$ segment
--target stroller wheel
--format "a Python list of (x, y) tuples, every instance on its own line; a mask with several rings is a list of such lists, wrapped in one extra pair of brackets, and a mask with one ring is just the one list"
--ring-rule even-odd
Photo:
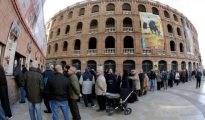
[(124, 115), (128, 115), (131, 114), (132, 110), (131, 108), (126, 108), (124, 111)]
[(111, 110), (108, 112), (108, 116), (111, 116), (112, 115), (114, 111), (112, 110)]

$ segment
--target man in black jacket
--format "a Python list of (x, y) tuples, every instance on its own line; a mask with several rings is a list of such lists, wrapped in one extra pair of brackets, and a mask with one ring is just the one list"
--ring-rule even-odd
[(8, 92), (7, 82), (6, 79), (5, 72), (2, 66), (0, 64), (0, 100), (1, 104), (0, 108), (2, 105), (3, 111), (0, 110), (0, 119), (4, 119), (3, 120), (7, 118), (5, 117), (11, 117), (12, 115), (9, 103)]
[(63, 74), (63, 70), (61, 65), (56, 65), (54, 69), (55, 71), (54, 75), (49, 79), (48, 80), (48, 87), (50, 99), (51, 110), (53, 114), (53, 120), (57, 120), (59, 119), (58, 114), (58, 108), (62, 108), (61, 109), (63, 113), (64, 117), (65, 120), (69, 120), (69, 113), (68, 108), (69, 110), (68, 103), (68, 99), (70, 95), (70, 83), (68, 79)]

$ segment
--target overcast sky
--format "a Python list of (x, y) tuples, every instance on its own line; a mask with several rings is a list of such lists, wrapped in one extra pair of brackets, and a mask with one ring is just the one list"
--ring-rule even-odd
[[(202, 47), (205, 47), (205, 37), (203, 37), (203, 34), (205, 34), (205, 20), (204, 13), (203, 13), (205, 10), (205, 0), (156, 0), (162, 3), (166, 4), (176, 9), (182, 13), (190, 20), (197, 30), (200, 49), (201, 52), (203, 65), (205, 65), (205, 49)], [(63, 9), (78, 2), (83, 1), (81, 0), (46, 0), (45, 4), (44, 5), (44, 13), (45, 21), (48, 21), (54, 14)]]

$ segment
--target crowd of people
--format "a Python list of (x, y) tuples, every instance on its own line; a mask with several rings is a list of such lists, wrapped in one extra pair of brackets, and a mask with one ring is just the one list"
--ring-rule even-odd
[[(59, 64), (54, 65), (50, 63), (46, 65), (45, 71), (41, 71), (38, 66), (38, 64), (34, 61), (28, 71), (25, 66), (21, 66), (15, 65), (14, 74), (17, 86), (19, 87), (20, 99), (19, 103), (25, 103), (27, 97), (28, 105), (28, 109), (31, 120), (43, 120), (42, 113), (41, 104), (43, 99), (46, 108), (45, 113), (52, 113), (53, 120), (59, 120), (58, 111), (59, 108), (62, 112), (65, 120), (70, 120), (69, 111), (71, 112), (73, 120), (81, 120), (80, 112), (77, 104), (80, 100), (81, 96), (85, 107), (95, 107), (96, 105), (93, 99), (96, 99), (99, 107), (96, 112), (106, 111), (106, 107), (115, 107), (115, 100), (107, 98), (104, 94), (105, 92), (112, 93), (118, 93), (120, 94), (125, 91), (129, 92), (134, 91), (131, 96), (128, 100), (128, 102), (132, 103), (139, 100), (138, 96), (139, 97), (147, 94), (147, 91), (161, 90), (163, 87), (165, 91), (169, 87), (173, 87), (174, 84), (179, 85), (180, 82), (184, 83), (196, 78), (197, 83), (195, 88), (200, 88), (202, 74), (199, 70), (195, 70), (191, 72), (184, 69), (181, 71), (168, 71), (164, 70), (160, 71), (154, 71), (153, 68), (150, 72), (146, 73), (142, 71), (138, 72), (134, 69), (129, 70), (124, 70), (123, 74), (119, 73), (117, 74), (110, 68), (104, 71), (100, 70), (96, 70), (87, 68), (82, 72), (78, 70), (73, 66), (65, 65), (67, 66), (57, 65)], [(1, 102), (0, 111), (0, 119), (7, 120), (12, 116), (9, 104), (7, 83), (5, 73), (3, 68), (0, 64), (0, 98)]]

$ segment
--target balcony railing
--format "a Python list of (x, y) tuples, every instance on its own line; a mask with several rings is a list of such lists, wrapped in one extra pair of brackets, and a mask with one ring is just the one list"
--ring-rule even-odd
[(89, 32), (90, 33), (96, 33), (97, 31), (97, 29), (95, 28), (91, 28)]
[(98, 52), (97, 51), (96, 49), (89, 49), (87, 51), (89, 56), (90, 55), (94, 55)]
[(64, 52), (57, 53), (62, 56), (67, 56), (68, 54), (68, 52), (66, 51), (62, 51)]
[(124, 48), (123, 51), (124, 54), (134, 54), (134, 48)]
[(124, 9), (123, 14), (131, 14), (131, 11), (127, 11), (125, 10)]
[(99, 12), (94, 12), (96, 13), (91, 13), (91, 16), (94, 17), (99, 15)]
[(123, 32), (132, 32), (133, 31), (133, 27), (123, 27)]
[(78, 34), (82, 32), (82, 30), (77, 30), (76, 33)]
[(180, 57), (185, 57), (185, 56), (184, 52), (181, 52), (179, 53)]
[(109, 15), (113, 15), (114, 13), (114, 11), (107, 11), (108, 16)]
[(107, 27), (105, 31), (108, 32), (115, 32), (115, 27), (109, 27), (108, 29)]
[(74, 50), (73, 53), (73, 55), (80, 55), (80, 50)]
[(173, 33), (168, 33), (169, 38), (170, 37), (174, 37)]
[(176, 56), (176, 51), (171, 51), (170, 54), (172, 56)]
[(161, 50), (156, 53), (160, 56), (162, 56), (166, 55), (166, 51), (165, 50)]
[(115, 54), (115, 48), (108, 48), (104, 50), (104, 53), (107, 54)]
[(143, 49), (142, 52), (142, 54), (147, 55), (151, 55), (151, 50), (149, 49)]

